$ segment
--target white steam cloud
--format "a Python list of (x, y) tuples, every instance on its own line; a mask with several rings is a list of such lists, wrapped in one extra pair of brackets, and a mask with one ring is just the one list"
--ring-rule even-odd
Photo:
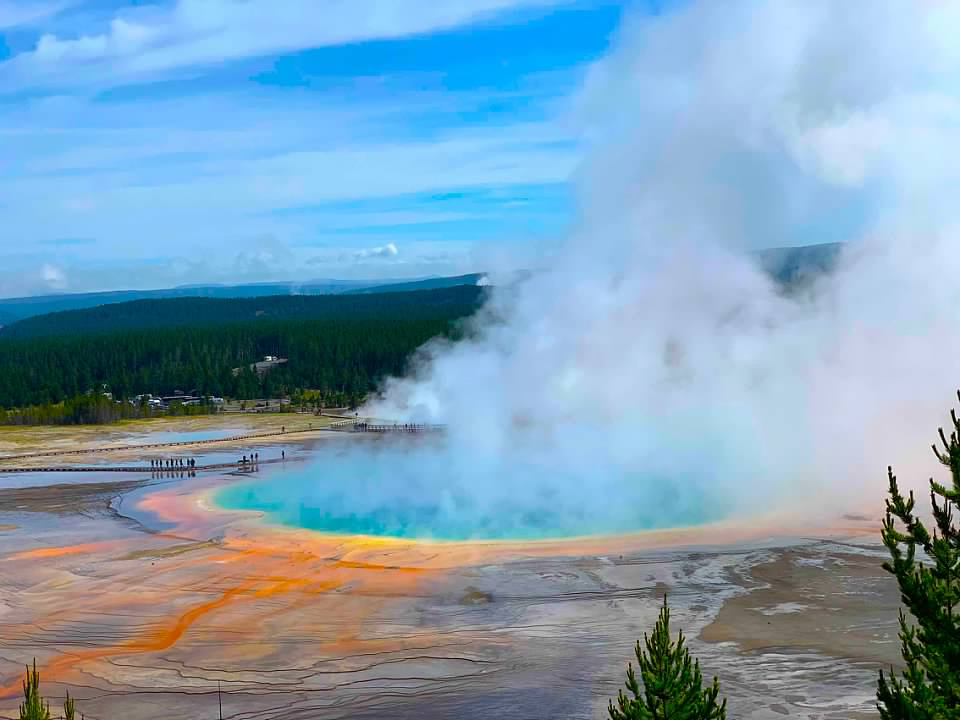
[[(689, 503), (726, 497), (731, 507), (751, 511), (797, 502), (804, 509), (879, 511), (887, 463), (918, 484), (933, 470), (929, 446), (960, 382), (960, 264), (957, 191), (960, 172), (960, 3), (930, 1), (738, 0), (694, 3), (662, 16), (628, 21), (613, 51), (590, 73), (579, 106), (596, 146), (582, 173), (581, 222), (549, 266), (517, 287), (497, 289), (469, 340), (429, 346), (414, 376), (390, 381), (370, 414), (445, 422), (450, 428), (448, 476), (475, 477), (477, 467), (491, 471), (482, 493), (514, 493), (519, 482), (531, 499), (607, 496), (595, 506), (642, 501), (635, 487), (673, 482)], [(749, 249), (840, 240), (848, 243), (838, 269), (801, 297), (787, 297), (752, 261)], [(538, 471), (498, 484), (497, 471), (514, 465)]]

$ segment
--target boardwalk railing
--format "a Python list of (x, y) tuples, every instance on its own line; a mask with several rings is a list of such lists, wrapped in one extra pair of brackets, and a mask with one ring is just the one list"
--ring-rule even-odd
[(192, 476), (201, 471), (205, 471), (231, 469), (250, 472), (255, 471), (262, 465), (298, 461), (298, 458), (272, 458), (243, 463), (239, 461), (206, 464), (190, 466), (186, 465), (162, 466), (111, 466), (107, 465), (97, 466), (48, 466), (24, 467), (0, 466), (0, 475), (16, 473), (48, 473), (52, 472), (71, 473), (111, 473), (124, 472), (145, 474), (149, 473), (154, 477), (182, 477), (188, 475)]
[(349, 423), (354, 421), (348, 420), (326, 425), (318, 425), (317, 427), (270, 431), (258, 433), (200, 440), (189, 440), (173, 442), (115, 446), (81, 449), (36, 452), (12, 455), (0, 455), (0, 462), (9, 460), (70, 455), (162, 448), (236, 442), (283, 435), (292, 435), (327, 430), (345, 422)]
[[(356, 418), (338, 420), (330, 424), (316, 427), (274, 431), (203, 440), (190, 440), (175, 442), (142, 444), (82, 449), (49, 451), (0, 456), (0, 462), (32, 458), (90, 454), (97, 453), (203, 445), (219, 443), (241, 442), (249, 440), (283, 435), (285, 436), (327, 430), (369, 433), (431, 433), (444, 431), (446, 426), (435, 424), (411, 423), (371, 423)], [(0, 465), (0, 473), (30, 472), (149, 472), (164, 469), (174, 471), (187, 468), (157, 468), (150, 466), (135, 466), (39, 467), (16, 467)], [(193, 470), (208, 470), (235, 467), (237, 463), (222, 463), (213, 465), (197, 466)]]
[(437, 424), (411, 423), (372, 423), (364, 421), (342, 421), (331, 424), (330, 428), (344, 431), (370, 433), (424, 433), (441, 432), (445, 430), (445, 426)]

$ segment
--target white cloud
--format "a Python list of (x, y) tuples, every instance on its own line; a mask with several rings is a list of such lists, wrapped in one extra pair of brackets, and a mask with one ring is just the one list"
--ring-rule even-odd
[(0, 29), (5, 29), (35, 24), (57, 14), (71, 3), (64, 2), (32, 2), (28, 0), (0, 0)]
[(22, 53), (0, 65), (0, 83), (10, 88), (36, 86), (64, 87), (77, 83), (111, 86), (163, 75), (180, 69), (308, 48), (400, 37), (438, 31), (489, 19), (501, 13), (533, 6), (555, 4), (562, 0), (463, 0), (454, 3), (429, 0), (287, 0), (280, 4), (266, 0), (179, 0), (170, 8), (162, 11), (154, 7), (117, 14), (102, 33), (70, 38), (47, 33), (39, 39), (34, 50)]
[[(566, 183), (580, 157), (574, 137), (558, 122), (533, 122), (478, 128), (442, 126), (414, 140), (392, 135), (408, 125), (397, 119), (405, 97), (340, 104), (325, 93), (281, 97), (266, 105), (238, 92), (145, 102), (104, 104), (72, 96), (29, 100), (0, 115), (0, 201), (5, 219), (0, 231), (0, 264), (9, 270), (0, 282), (0, 294), (17, 295), (49, 291), (36, 269), (48, 260), (64, 270), (74, 291), (124, 286), (161, 286), (208, 281), (224, 282), (308, 278), (319, 272), (329, 276), (397, 274), (399, 270), (420, 276), (471, 271), (482, 266), (466, 260), (464, 243), (524, 244), (530, 240), (527, 228), (508, 236), (500, 229), (479, 229), (465, 240), (458, 231), (497, 212), (486, 204), (424, 203), (425, 196), (481, 187), (507, 198), (533, 185)], [(437, 105), (443, 118), (475, 104), (474, 95), (418, 98), (423, 107)], [(361, 248), (381, 248), (392, 242), (403, 247), (396, 257), (351, 262), (351, 254)], [(442, 238), (442, 250), (454, 259), (428, 257), (423, 244), (438, 235), (437, 223), (455, 223), (457, 229)], [(55, 255), (44, 242), (67, 237), (97, 237), (95, 248), (58, 247)], [(266, 236), (296, 249), (292, 258), (267, 245), (277, 262), (262, 253)], [(422, 236), (409, 225), (425, 226)], [(304, 265), (317, 254), (322, 260)]]
[(359, 251), (354, 254), (354, 258), (358, 260), (373, 258), (391, 258), (396, 257), (399, 253), (397, 246), (391, 242), (382, 246), (373, 248), (366, 249)]
[(42, 280), (49, 289), (60, 290), (65, 289), (68, 285), (67, 277), (63, 270), (49, 263), (45, 263), (42, 267), (40, 272)]
[[(387, 260), (391, 260), (395, 258), (399, 255), (399, 250), (396, 244), (392, 242), (388, 242), (381, 246), (360, 249), (347, 252), (341, 252), (337, 258), (338, 262), (343, 263), (361, 263), (366, 261)], [(331, 256), (318, 255), (307, 261), (310, 265), (325, 265), (331, 263)]]
[[(422, 244), (440, 235), (439, 223), (451, 224), (443, 249), (460, 264), (465, 249), (450, 250), (451, 243), (504, 242), (502, 229), (478, 228), (471, 220), (485, 221), (498, 210), (482, 203), (429, 203), (426, 196), (482, 188), (511, 196), (530, 186), (566, 183), (580, 157), (573, 132), (555, 119), (578, 67), (531, 85), (500, 91), (485, 86), (452, 92), (403, 74), (376, 79), (383, 86), (374, 93), (359, 92), (353, 81), (334, 87), (293, 88), (229, 83), (210, 91), (139, 96), (136, 101), (86, 97), (80, 93), (26, 94), (0, 112), (0, 201), (5, 220), (0, 230), (0, 264), (8, 268), (0, 292), (19, 294), (47, 289), (37, 269), (49, 259), (69, 277), (71, 290), (106, 287), (118, 282), (135, 286), (296, 276), (300, 265), (319, 253), (333, 275), (351, 272), (352, 254), (362, 248), (382, 251), (400, 238), (403, 255), (363, 253), (355, 272), (373, 274), (430, 265), (428, 273), (454, 261), (423, 255)], [(268, 12), (260, 2), (174, 0), (119, 12), (105, 31), (70, 38), (61, 31), (38, 44), (39, 50), (0, 64), (0, 95), (18, 85), (42, 84), (45, 71), (68, 84), (87, 82), (78, 73), (90, 73), (89, 89), (109, 83), (186, 69), (202, 55), (192, 44), (214, 47), (207, 35), (188, 41), (185, 28), (214, 28), (211, 35), (237, 34), (252, 12)], [(405, 27), (388, 32), (420, 32), (451, 23), (469, 23), (547, 0), (467, 0), (461, 3), (437, 3), (402, 19)], [(359, 37), (385, 35), (390, 13), (347, 21), (360, 3), (290, 1), (279, 5), (318, 14)], [(283, 43), (335, 42), (327, 26), (274, 38)], [(497, 116), (503, 124), (472, 126), (463, 121), (493, 103), (508, 109)], [(97, 245), (84, 251), (58, 245), (55, 256), (47, 243), (70, 237), (96, 237)], [(294, 257), (284, 257), (250, 239), (272, 237), (294, 249)], [(372, 0), (365, 8), (417, 8), (419, 0)], [(96, 270), (115, 266), (135, 267), (144, 266), (145, 277)], [(155, 60), (165, 48), (179, 50), (161, 70)], [(236, 44), (237, 53), (259, 52), (260, 40)], [(72, 13), (56, 20), (57, 29), (76, 18)], [(81, 20), (96, 31), (97, 17), (86, 15)], [(526, 243), (526, 227), (509, 238)], [(236, 17), (226, 11), (235, 7), (245, 11)]]
[[(449, 132), (436, 138), (414, 142), (366, 141), (337, 138), (334, 147), (325, 145), (326, 125), (312, 126), (317, 134), (290, 136), (303, 150), (258, 145), (256, 133), (182, 131), (157, 127), (112, 132), (68, 130), (22, 134), (3, 150), (6, 175), (0, 179), (0, 196), (6, 204), (4, 228), (0, 229), (0, 256), (13, 249), (14, 234), (30, 238), (86, 236), (99, 238), (102, 251), (125, 257), (151, 255), (158, 247), (173, 253), (220, 246), (230, 238), (269, 233), (293, 243), (341, 229), (442, 221), (465, 221), (464, 214), (439, 209), (428, 214), (403, 209), (377, 214), (364, 207), (339, 210), (310, 218), (271, 213), (279, 209), (479, 187), (493, 188), (567, 182), (579, 157), (575, 145), (546, 123)], [(302, 112), (278, 112), (276, 125), (293, 125)], [(30, 127), (27, 116), (16, 120)], [(369, 245), (385, 246), (387, 239)]]

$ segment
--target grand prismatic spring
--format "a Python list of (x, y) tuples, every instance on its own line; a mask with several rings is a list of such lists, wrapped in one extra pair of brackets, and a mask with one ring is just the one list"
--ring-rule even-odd
[[(229, 485), (214, 495), (214, 502), (225, 509), (262, 511), (270, 522), (335, 534), (354, 534), (429, 540), (535, 540), (629, 533), (657, 528), (684, 527), (722, 519), (721, 505), (679, 483), (637, 473), (592, 483), (588, 491), (575, 471), (566, 473), (552, 465), (504, 461), (490, 465), (457, 463), (441, 440), (410, 443), (395, 441), (359, 443), (359, 447), (332, 450), (317, 458), (250, 481)], [(579, 486), (584, 492), (568, 491)]]
[[(224, 717), (461, 717), (476, 705), (501, 708), (505, 717), (597, 717), (620, 682), (624, 657), (652, 620), (664, 591), (707, 668), (723, 676), (732, 705), (748, 717), (774, 717), (783, 710), (800, 717), (868, 717), (874, 669), (895, 655), (895, 591), (877, 568), (880, 555), (869, 519), (847, 518), (817, 530), (792, 526), (789, 516), (737, 518), (707, 503), (710, 494), (636, 476), (611, 478), (607, 494), (634, 487), (630, 501), (619, 505), (558, 488), (577, 479), (546, 476), (542, 464), (490, 482), (487, 467), (451, 461), (444, 438), (367, 438), (315, 429), (296, 437), (301, 422), (279, 417), (291, 432), (282, 439), (208, 442), (191, 449), (200, 466), (256, 453), (260, 468), (113, 478), (105, 476), (27, 487), (20, 476), (0, 474), (4, 635), (0, 644), (0, 666), (6, 686), (0, 707), (15, 712), (21, 665), (36, 655), (50, 698), (71, 691), (89, 717), (151, 718), (162, 706), (164, 718), (191, 718), (224, 708)], [(139, 462), (151, 433), (97, 436), (95, 445), (135, 446), (96, 454), (101, 463)], [(777, 668), (758, 686), (751, 678), (760, 666)], [(545, 673), (556, 679), (548, 692), (542, 686)], [(223, 437), (209, 429), (195, 438)]]

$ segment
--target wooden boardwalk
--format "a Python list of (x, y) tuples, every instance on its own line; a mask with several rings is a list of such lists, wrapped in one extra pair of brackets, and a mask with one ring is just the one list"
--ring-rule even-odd
[(12, 455), (0, 455), (0, 462), (40, 457), (48, 457), (149, 449), (204, 445), (220, 443), (241, 442), (248, 440), (278, 436), (288, 436), (334, 429), (334, 425), (339, 425), (339, 423), (303, 429), (274, 431), (202, 440), (191, 440), (174, 442), (128, 445), (70, 450), (46, 451)]
[(355, 421), (348, 420), (335, 422), (329, 428), (341, 431), (371, 433), (427, 433), (442, 432), (447, 428), (443, 425), (416, 423), (370, 423), (362, 421)]
[[(442, 425), (415, 423), (371, 423), (355, 419), (342, 419), (327, 425), (302, 429), (273, 431), (211, 439), (129, 445), (81, 449), (49, 451), (0, 456), (0, 463), (16, 460), (113, 452), (207, 445), (221, 443), (233, 443), (272, 437), (287, 436), (323, 431), (384, 434), (389, 433), (405, 433), (414, 434), (442, 432), (446, 427)], [(9, 466), (0, 464), (0, 474), (21, 473), (47, 473), (51, 472), (72, 473), (147, 473), (163, 476), (174, 476), (204, 471), (232, 469), (251, 472), (257, 465), (284, 462), (283, 457), (246, 464), (235, 462), (206, 464), (193, 466), (156, 467), (151, 465), (28, 466)]]
[(56, 466), (12, 467), (0, 466), (0, 475), (11, 473), (41, 473), (48, 472), (75, 473), (146, 473), (163, 477), (175, 477), (202, 471), (232, 469), (242, 471), (254, 471), (261, 465), (281, 463), (288, 460), (294, 462), (296, 458), (273, 458), (254, 462), (241, 463), (237, 462), (199, 464), (192, 467), (184, 466), (167, 467), (139, 466), (112, 466), (108, 465), (96, 466)]

